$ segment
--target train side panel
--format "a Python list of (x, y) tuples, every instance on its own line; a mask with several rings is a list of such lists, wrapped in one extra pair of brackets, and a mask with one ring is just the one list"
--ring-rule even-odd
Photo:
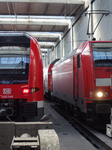
[(54, 65), (59, 59), (55, 59), (51, 64), (44, 68), (44, 95), (48, 97), (50, 99), (51, 99), (51, 95), (52, 81), (52, 69)]
[(47, 91), (49, 94), (50, 96), (51, 88), (51, 80), (52, 68), (54, 65), (55, 64), (50, 64), (48, 71), (48, 91)]
[(29, 87), (32, 88), (37, 88), (39, 89), (36, 93), (31, 95), (31, 93), (29, 96), (27, 101), (42, 101), (44, 100), (43, 93), (43, 69), (42, 58), (40, 48), (36, 40), (32, 38), (31, 43), (30, 57), (30, 61), (29, 76)]
[(48, 66), (44, 68), (44, 91), (45, 93), (49, 93), (50, 90), (51, 92), (51, 71), (53, 70), (51, 70), (54, 65), (52, 64), (48, 65)]
[[(81, 60), (80, 64), (81, 63), (78, 76), (79, 80), (78, 91), (79, 94), (78, 94), (81, 101), (82, 102), (78, 103), (78, 105), (81, 109), (81, 112), (86, 113), (87, 111), (87, 101), (89, 98), (89, 94), (91, 90), (93, 87), (93, 77), (92, 73), (93, 73), (92, 71), (93, 69), (91, 57), (91, 54), (88, 42), (86, 42), (86, 43), (82, 45), (82, 51), (80, 55), (81, 59)], [(83, 106), (83, 107), (80, 106), (84, 105)], [(81, 92), (82, 90), (82, 94)]]
[(53, 84), (53, 96), (58, 97), (58, 98), (63, 100), (69, 103), (74, 104), (73, 95), (73, 57), (70, 57), (70, 58), (61, 63), (60, 64), (53, 67), (53, 73), (52, 71), (53, 78), (52, 76)]

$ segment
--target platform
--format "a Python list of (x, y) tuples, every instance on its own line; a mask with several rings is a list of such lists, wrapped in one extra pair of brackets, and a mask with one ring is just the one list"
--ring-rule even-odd
[(52, 116), (50, 120), (51, 121), (53, 122), (53, 127), (58, 135), (59, 136), (60, 146), (60, 150), (96, 150), (96, 148), (90, 143), (76, 130), (61, 116), (51, 107), (49, 102), (45, 102), (44, 104), (45, 110), (45, 114), (51, 114)]

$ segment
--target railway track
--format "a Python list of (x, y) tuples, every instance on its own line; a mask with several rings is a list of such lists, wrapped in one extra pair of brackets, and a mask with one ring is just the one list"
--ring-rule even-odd
[(79, 130), (77, 131), (81, 133), (80, 134), (84, 136), (97, 150), (112, 150), (112, 139), (106, 136), (106, 135), (105, 131), (100, 131), (95, 129), (83, 121), (79, 120), (75, 117), (67, 112), (66, 110), (62, 109), (62, 107), (60, 107), (60, 105), (53, 103), (51, 103), (51, 107), (54, 109), (62, 116), (77, 130)]

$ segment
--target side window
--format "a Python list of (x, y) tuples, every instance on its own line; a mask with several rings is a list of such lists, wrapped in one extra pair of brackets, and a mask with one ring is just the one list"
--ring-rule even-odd
[(81, 67), (81, 64), (80, 55), (79, 53), (77, 57), (77, 61), (78, 69), (82, 68)]

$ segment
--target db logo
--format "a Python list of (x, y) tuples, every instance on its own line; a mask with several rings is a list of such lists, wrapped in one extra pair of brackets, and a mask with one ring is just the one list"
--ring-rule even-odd
[(11, 94), (11, 88), (3, 88), (3, 94)]

